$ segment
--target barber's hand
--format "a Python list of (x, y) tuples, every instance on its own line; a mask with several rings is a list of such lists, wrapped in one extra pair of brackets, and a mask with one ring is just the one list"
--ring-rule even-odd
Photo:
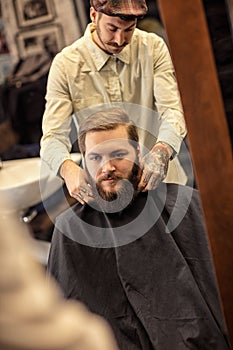
[(72, 197), (79, 201), (82, 204), (87, 203), (93, 201), (93, 195), (92, 190), (89, 184), (88, 184), (86, 172), (74, 162), (71, 160), (67, 160), (62, 164), (60, 173), (65, 182), (70, 195)]
[(157, 143), (152, 149), (151, 151), (146, 154), (142, 160), (141, 164), (142, 170), (142, 175), (138, 187), (139, 191), (145, 192), (146, 191), (155, 189), (164, 178), (166, 177), (167, 173), (169, 160), (172, 153), (170, 146), (163, 143)]

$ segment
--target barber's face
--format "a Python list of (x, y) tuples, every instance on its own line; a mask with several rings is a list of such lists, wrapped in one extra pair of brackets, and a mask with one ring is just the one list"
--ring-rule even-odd
[(112, 54), (116, 54), (120, 53), (127, 44), (129, 44), (136, 26), (136, 19), (131, 21), (125, 21), (118, 17), (110, 16), (100, 13), (91, 8), (91, 18), (96, 27), (93, 38), (97, 45), (106, 52)]
[(107, 199), (112, 197), (112, 195), (116, 195), (121, 190), (124, 185), (124, 180), (135, 181), (135, 178), (138, 179), (138, 153), (129, 141), (126, 126), (120, 124), (116, 129), (110, 130), (88, 132), (85, 141), (86, 150), (85, 157), (85, 163), (87, 171), (92, 181), (96, 186), (103, 198)]

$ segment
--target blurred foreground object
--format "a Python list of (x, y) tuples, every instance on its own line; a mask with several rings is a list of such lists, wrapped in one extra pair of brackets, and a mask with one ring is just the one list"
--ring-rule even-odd
[[(0, 214), (0, 260), (1, 267), (0, 276), (0, 350), (28, 349), (33, 350), (39, 349), (52, 350), (117, 350), (114, 339), (112, 335), (109, 327), (103, 319), (89, 312), (82, 304), (75, 302), (68, 302), (62, 299), (62, 297), (53, 281), (46, 283), (44, 271), (40, 265), (36, 263), (30, 254), (30, 250), (33, 244), (27, 231), (24, 225), (18, 222), (11, 214), (7, 215)], [(2, 212), (2, 207), (6, 208), (6, 204), (1, 197), (0, 202), (0, 213)]]

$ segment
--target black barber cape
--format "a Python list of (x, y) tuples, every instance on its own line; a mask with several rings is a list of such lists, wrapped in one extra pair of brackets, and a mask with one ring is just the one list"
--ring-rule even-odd
[(53, 235), (48, 265), (48, 269), (58, 282), (66, 298), (76, 299), (84, 303), (91, 311), (104, 317), (110, 323), (121, 350), (182, 350), (186, 349), (205, 350), (220, 350), (229, 349), (226, 338), (213, 268), (197, 191), (188, 187), (162, 183), (156, 190), (140, 194), (122, 211), (115, 213), (103, 213), (92, 206), (76, 204), (63, 213), (57, 218)]

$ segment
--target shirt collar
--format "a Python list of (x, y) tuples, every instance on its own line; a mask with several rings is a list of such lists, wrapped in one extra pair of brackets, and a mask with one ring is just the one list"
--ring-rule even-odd
[[(100, 71), (105, 64), (109, 59), (109, 57), (114, 57), (108, 54), (98, 47), (98, 45), (94, 43), (92, 39), (92, 35), (91, 34), (93, 30), (92, 24), (90, 22), (87, 27), (84, 34), (85, 39), (89, 49), (94, 57), (94, 62), (97, 70)], [(113, 56), (115, 57), (117, 58), (124, 63), (129, 64), (130, 60), (130, 44), (128, 44), (119, 54)]]

